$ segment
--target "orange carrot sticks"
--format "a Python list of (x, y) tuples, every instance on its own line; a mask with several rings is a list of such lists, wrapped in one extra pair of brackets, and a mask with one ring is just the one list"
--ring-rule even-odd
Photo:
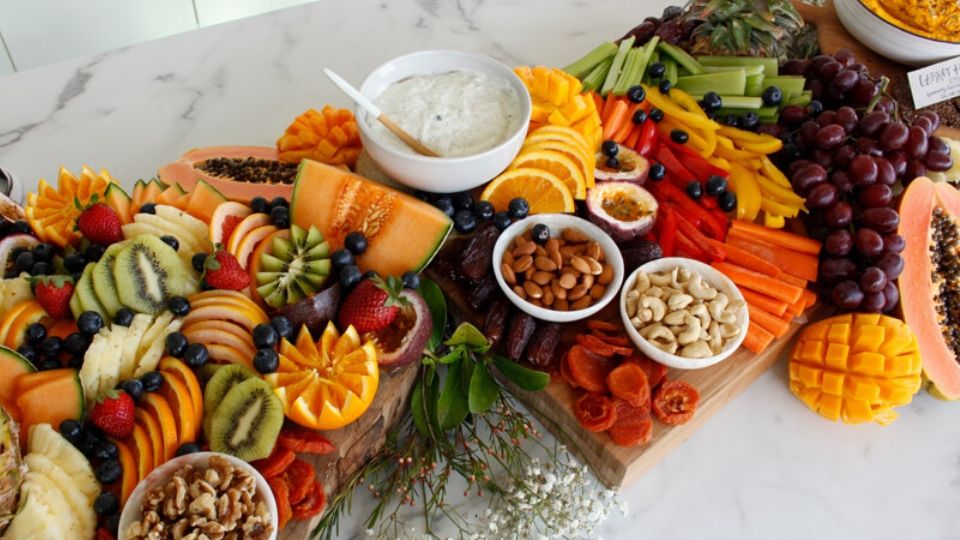
[(811, 290), (805, 289), (803, 296), (805, 303), (805, 308), (812, 307), (816, 303), (817, 299), (817, 295)]
[(604, 118), (602, 122), (603, 126), (603, 139), (610, 139), (618, 132), (625, 122), (631, 121), (628, 117), (630, 108), (626, 102), (622, 100), (618, 100), (613, 106), (608, 117)]
[(772, 298), (763, 294), (758, 293), (745, 288), (740, 290), (747, 303), (758, 307), (775, 315), (780, 316), (786, 313), (790, 304)]
[(797, 302), (801, 298), (804, 289), (786, 283), (780, 280), (725, 262), (714, 262), (712, 266), (727, 276), (738, 286), (750, 289), (790, 304)]
[(779, 268), (783, 273), (798, 277), (808, 281), (815, 281), (817, 278), (818, 260), (816, 256), (798, 252), (771, 244), (745, 233), (741, 229), (731, 228), (726, 239), (728, 245), (741, 249), (769, 262)]
[(773, 334), (764, 329), (755, 323), (751, 322), (748, 327), (748, 331), (742, 344), (746, 349), (756, 354), (760, 354), (770, 345), (774, 338)]
[(779, 279), (784, 282), (801, 288), (806, 288), (808, 281), (785, 272), (779, 275)]
[(748, 303), (747, 305), (749, 313), (750, 321), (751, 325), (756, 324), (773, 334), (775, 337), (780, 338), (788, 332), (790, 324), (779, 317)]
[(791, 250), (816, 256), (820, 253), (821, 244), (815, 240), (802, 236), (776, 229), (772, 229), (761, 225), (735, 219), (732, 223), (732, 228), (743, 232), (744, 234), (755, 237), (774, 245)]
[(725, 244), (713, 239), (708, 239), (709, 243), (725, 254), (724, 261), (739, 265), (745, 268), (773, 277), (779, 277), (781, 273), (779, 268), (775, 265), (749, 252), (735, 246), (729, 244)]

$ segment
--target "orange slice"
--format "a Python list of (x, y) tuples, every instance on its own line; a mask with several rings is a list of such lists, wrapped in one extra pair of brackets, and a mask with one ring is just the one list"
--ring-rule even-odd
[(173, 417), (178, 427), (178, 445), (187, 442), (192, 442), (196, 440), (198, 424), (198, 420), (194, 415), (194, 406), (189, 388), (177, 375), (169, 372), (161, 371), (161, 375), (164, 379), (159, 392), (167, 402), (173, 413)]
[(530, 207), (530, 214), (547, 213), (572, 213), (575, 209), (573, 197), (570, 191), (562, 180), (555, 175), (542, 170), (524, 167), (506, 171), (487, 184), (480, 199), (490, 201), (497, 210), (506, 210), (511, 199), (521, 197), (526, 199)]
[(137, 467), (138, 479), (141, 480), (147, 476), (154, 468), (154, 462), (153, 447), (146, 429), (141, 424), (135, 424), (132, 439), (132, 449), (136, 459)]
[(190, 393), (194, 415), (196, 419), (203, 419), (203, 394), (198, 380), (194, 372), (183, 362), (173, 357), (163, 357), (159, 364), (160, 371), (177, 374), (187, 387)]
[(511, 168), (533, 168), (542, 170), (552, 173), (564, 182), (575, 199), (581, 200), (585, 199), (587, 186), (583, 170), (575, 161), (562, 153), (549, 150), (529, 149), (520, 153), (511, 165)]
[(154, 467), (157, 467), (165, 462), (164, 451), (164, 444), (162, 430), (159, 423), (153, 416), (143, 408), (137, 407), (135, 410), (135, 424), (142, 426), (147, 435), (152, 447), (152, 462)]
[(128, 444), (124, 441), (114, 439), (112, 442), (117, 446), (122, 472), (120, 504), (125, 502), (136, 486), (139, 481), (139, 472), (135, 456), (133, 451)]
[(179, 444), (178, 439), (178, 431), (176, 419), (173, 410), (168, 402), (159, 393), (146, 392), (141, 399), (139, 405), (145, 410), (157, 421), (161, 434), (163, 449), (163, 460), (164, 462), (174, 457)]

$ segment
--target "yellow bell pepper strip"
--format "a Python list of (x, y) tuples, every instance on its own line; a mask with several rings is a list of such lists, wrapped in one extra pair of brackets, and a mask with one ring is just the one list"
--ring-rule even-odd
[(704, 152), (708, 146), (708, 142), (701, 136), (699, 131), (681, 123), (674, 119), (666, 115), (659, 125), (659, 130), (662, 138), (670, 138), (670, 132), (674, 129), (680, 129), (688, 134), (688, 140), (687, 144), (696, 150), (700, 155), (705, 157)]
[(743, 220), (751, 221), (755, 220), (759, 212), (761, 203), (761, 193), (755, 177), (752, 171), (736, 162), (731, 162), (731, 173), (728, 180), (737, 196), (737, 218)]
[(698, 114), (686, 111), (667, 96), (664, 96), (657, 88), (644, 86), (647, 94), (647, 99), (656, 107), (662, 110), (666, 115), (683, 124), (703, 130), (711, 129), (716, 130), (721, 126), (716, 122)]
[(773, 215), (767, 212), (764, 212), (764, 226), (771, 228), (782, 229), (785, 225), (785, 220), (784, 216), (780, 215)]
[(715, 154), (731, 161), (742, 162), (752, 159), (757, 155), (755, 154), (729, 147), (734, 143), (728, 139), (722, 136), (718, 136), (717, 139), (718, 144), (715, 150)]
[(689, 94), (682, 90), (676, 88), (672, 88), (669, 97), (679, 105), (688, 111), (696, 114), (704, 118), (708, 118), (706, 114), (694, 98)]
[(779, 185), (791, 190), (793, 189), (791, 184), (784, 174), (773, 164), (767, 156), (762, 156), (760, 159), (762, 163), (762, 169), (766, 177)]
[(779, 151), (783, 146), (782, 140), (774, 139), (773, 140), (760, 143), (744, 143), (739, 145), (741, 149), (758, 154), (764, 155), (773, 153)]
[(804, 203), (804, 199), (791, 190), (783, 187), (769, 179), (763, 174), (756, 175), (761, 191), (764, 193), (788, 206), (799, 209)]
[(730, 162), (723, 158), (714, 155), (707, 158), (707, 161), (711, 164), (719, 168), (729, 172), (730, 170)]
[(769, 135), (756, 133), (736, 128), (731, 126), (721, 125), (718, 129), (718, 134), (725, 136), (731, 139), (751, 143), (763, 143), (775, 138)]
[(766, 213), (789, 217), (796, 217), (800, 210), (797, 208), (785, 205), (771, 198), (761, 196), (760, 206)]

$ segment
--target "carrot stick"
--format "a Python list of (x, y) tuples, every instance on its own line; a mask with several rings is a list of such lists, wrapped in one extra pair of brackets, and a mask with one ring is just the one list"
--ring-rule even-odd
[(815, 281), (817, 277), (818, 260), (816, 256), (793, 251), (773, 245), (743, 233), (738, 229), (731, 227), (727, 237), (726, 243), (755, 255), (771, 263), (777, 267), (784, 273), (810, 281)]
[(603, 97), (602, 98), (598, 92), (590, 92), (590, 95), (594, 102), (597, 111), (603, 111), (605, 103)]
[(817, 299), (817, 295), (812, 291), (808, 289), (804, 289), (804, 293), (803, 297), (805, 301), (805, 308), (812, 307), (816, 303)]
[(731, 245), (722, 243), (709, 238), (710, 245), (714, 245), (726, 255), (724, 260), (743, 267), (775, 278), (780, 276), (780, 268), (753, 254)]
[(796, 303), (790, 304), (787, 307), (786, 313), (791, 316), (796, 317), (801, 315), (805, 309), (806, 305), (806, 300), (805, 295), (802, 295), (800, 299)]
[(633, 110), (637, 107), (630, 107), (627, 113), (627, 118), (618, 131), (614, 135), (612, 139), (619, 144), (624, 143), (633, 130), (637, 127), (632, 121)]
[(629, 107), (625, 101), (617, 101), (613, 106), (609, 116), (603, 120), (603, 139), (611, 139), (616, 132), (621, 128), (624, 122), (629, 121), (628, 115), (629, 111)]
[(778, 276), (781, 281), (802, 288), (806, 288), (807, 284), (807, 281), (801, 278), (783, 272)]
[(790, 304), (769, 297), (763, 294), (758, 293), (748, 289), (741, 289), (741, 292), (746, 302), (778, 316), (781, 316), (786, 313)]
[(821, 244), (815, 240), (802, 236), (776, 229), (772, 229), (750, 222), (737, 220), (732, 225), (733, 228), (741, 231), (750, 236), (754, 236), (771, 244), (791, 250), (816, 256), (820, 252)]
[(749, 313), (750, 321), (751, 325), (755, 323), (773, 334), (777, 338), (781, 337), (786, 334), (789, 329), (789, 323), (779, 317), (748, 303), (747, 305)]
[(725, 262), (715, 262), (711, 265), (724, 274), (740, 287), (744, 287), (788, 303), (794, 303), (801, 298), (804, 289), (786, 283), (780, 280)]
[(764, 329), (755, 323), (751, 322), (748, 327), (748, 331), (742, 344), (744, 348), (756, 354), (762, 353), (770, 344), (774, 338), (773, 334)]
[(619, 99), (611, 93), (606, 96), (606, 98), (600, 98), (604, 100), (603, 106), (599, 108), (601, 120), (602, 124), (606, 124), (606, 120), (609, 116), (614, 106), (619, 100)]
[(636, 144), (639, 139), (642, 132), (642, 127), (639, 125), (634, 125), (631, 120), (631, 124), (633, 127), (629, 134), (623, 143), (626, 146), (630, 148), (634, 148)]

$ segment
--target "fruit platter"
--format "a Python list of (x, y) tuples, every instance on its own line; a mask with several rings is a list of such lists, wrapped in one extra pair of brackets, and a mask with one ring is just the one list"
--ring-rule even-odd
[[(944, 401), (960, 400), (958, 254), (960, 202), (960, 119), (949, 102), (918, 109), (895, 88), (906, 70), (850, 38), (829, 8), (777, 2), (711, 1), (675, 6), (605, 36), (562, 66), (503, 64), (481, 54), (443, 50), (420, 51), (389, 60), (356, 84), (378, 113), (349, 101), (314, 106), (287, 122), (273, 145), (202, 146), (145, 166), (156, 173), (145, 179), (116, 178), (106, 169), (61, 167), (55, 176), (24, 179), (24, 198), (0, 196), (0, 539), (334, 538), (359, 499), (374, 507), (364, 522), (371, 537), (399, 538), (406, 507), (420, 511), (429, 536), (440, 521), (451, 521), (463, 537), (591, 537), (604, 512), (593, 511), (591, 499), (607, 501), (666, 456), (780, 359), (786, 364), (783, 391), (828, 423), (890, 425), (923, 389)], [(477, 524), (445, 501), (454, 491), (489, 499), (492, 511)], [(529, 519), (529, 511), (550, 507), (567, 517)], [(579, 498), (552, 492), (559, 481)], [(418, 142), (396, 136), (392, 122)]]

